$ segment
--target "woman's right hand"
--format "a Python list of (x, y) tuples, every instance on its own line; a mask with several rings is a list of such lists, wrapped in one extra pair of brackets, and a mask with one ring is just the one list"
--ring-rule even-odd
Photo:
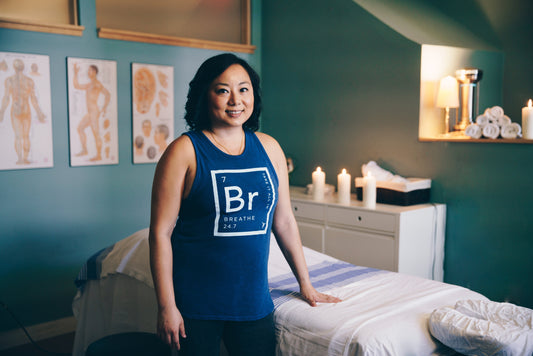
[(160, 309), (158, 313), (157, 329), (157, 333), (160, 339), (167, 344), (176, 349), (180, 350), (180, 335), (182, 338), (186, 338), (185, 328), (183, 319), (178, 309), (174, 306), (169, 309)]

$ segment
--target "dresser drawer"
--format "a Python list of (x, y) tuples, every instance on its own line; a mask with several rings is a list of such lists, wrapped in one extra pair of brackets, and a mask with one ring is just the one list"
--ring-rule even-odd
[(324, 252), (323, 248), (324, 230), (324, 225), (311, 222), (307, 222), (299, 221), (298, 226), (302, 242), (303, 245), (307, 247), (320, 252)]
[(292, 201), (292, 206), (293, 212), (296, 218), (301, 218), (321, 221), (323, 222), (325, 218), (325, 204), (316, 204), (296, 201)]
[(345, 229), (328, 227), (325, 232), (325, 253), (342, 260), (359, 266), (363, 266), (393, 271), (398, 271), (395, 259), (395, 246), (394, 239), (386, 236)]
[(339, 207), (327, 206), (327, 224), (337, 224), (354, 227), (357, 227), (394, 233), (396, 222), (396, 216), (391, 214), (382, 213), (374, 211), (358, 210)]

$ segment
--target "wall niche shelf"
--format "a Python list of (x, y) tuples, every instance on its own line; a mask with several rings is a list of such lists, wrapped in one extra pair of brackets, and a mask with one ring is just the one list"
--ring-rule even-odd
[[(483, 70), (483, 78), (478, 84), (478, 110), (481, 115), (487, 107), (500, 106), (505, 110), (502, 104), (503, 70), (504, 62), (503, 54), (497, 51), (479, 50), (447, 46), (427, 45), (422, 45), (421, 52), (420, 97), (419, 126), (419, 142), (450, 142), (473, 143), (496, 143), (533, 144), (533, 140), (522, 138), (509, 139), (499, 138), (493, 139), (487, 138), (473, 139), (458, 131), (452, 131), (459, 109), (450, 109), (450, 133), (446, 134), (444, 109), (436, 107), (436, 102), (439, 83), (444, 76), (455, 76), (455, 72), (459, 69), (471, 67)], [(511, 118), (512, 122), (522, 125), (521, 118)]]
[(501, 138), (493, 139), (485, 138), (475, 139), (465, 136), (466, 137), (444, 138), (437, 138), (439, 137), (431, 138), (419, 138), (419, 142), (450, 142), (473, 143), (486, 143), (490, 144), (492, 143), (503, 144), (507, 143), (518, 144), (533, 144), (533, 140), (531, 139), (518, 138), (514, 139), (505, 139)]

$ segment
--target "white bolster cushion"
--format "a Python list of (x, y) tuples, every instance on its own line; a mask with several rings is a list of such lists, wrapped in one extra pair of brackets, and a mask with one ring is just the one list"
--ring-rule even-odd
[(484, 300), (461, 300), (456, 303), (455, 308), (445, 307), (434, 310), (429, 319), (429, 328), (432, 335), (442, 343), (460, 353), (467, 355), (480, 355), (484, 356), (495, 355), (533, 355), (533, 310), (508, 303), (501, 303)]

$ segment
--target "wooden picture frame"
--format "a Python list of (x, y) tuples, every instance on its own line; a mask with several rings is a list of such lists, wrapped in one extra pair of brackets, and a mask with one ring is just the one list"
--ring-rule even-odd
[(45, 1), (39, 0), (18, 0), (14, 1), (4, 2), (0, 1), (0, 27), (12, 29), (77, 36), (81, 36), (85, 27), (79, 25), (77, 0), (49, 0)]
[[(239, 39), (228, 41), (203, 37), (199, 38), (192, 35), (181, 35), (176, 31), (168, 30), (175, 24), (169, 21), (165, 22), (164, 18), (188, 1), (172, 2), (161, 2), (153, 1), (149, 3), (143, 1), (135, 7), (135, 1), (129, 0), (126, 7), (124, 0), (95, 0), (97, 5), (97, 17), (98, 37), (102, 38), (169, 45), (230, 51), (248, 53), (253, 53), (256, 47), (251, 44), (251, 0), (229, 0), (220, 4), (240, 10), (240, 21), (235, 21), (224, 27), (232, 26), (234, 22), (238, 28), (231, 28), (233, 32), (238, 31)], [(224, 10), (223, 5), (218, 9), (210, 8), (214, 2), (193, 1), (196, 5), (191, 7), (190, 14), (180, 14), (179, 18), (185, 18), (186, 25), (193, 28), (195, 24), (203, 24), (197, 28), (203, 28), (211, 20), (200, 17), (194, 17), (199, 14), (198, 8), (203, 6), (204, 10), (212, 15), (211, 19), (224, 19)], [(139, 17), (146, 14), (150, 15), (158, 20), (139, 21)], [(117, 10), (121, 10), (120, 19), (113, 17)], [(212, 35), (217, 36), (220, 28), (216, 27)], [(121, 11), (126, 9), (133, 12), (129, 15)], [(162, 23), (173, 25), (171, 26), (161, 26)], [(108, 11), (102, 15), (99, 11)], [(163, 15), (157, 16), (158, 10)], [(221, 12), (220, 16), (216, 15), (217, 11)], [(127, 21), (129, 16), (132, 21)]]

